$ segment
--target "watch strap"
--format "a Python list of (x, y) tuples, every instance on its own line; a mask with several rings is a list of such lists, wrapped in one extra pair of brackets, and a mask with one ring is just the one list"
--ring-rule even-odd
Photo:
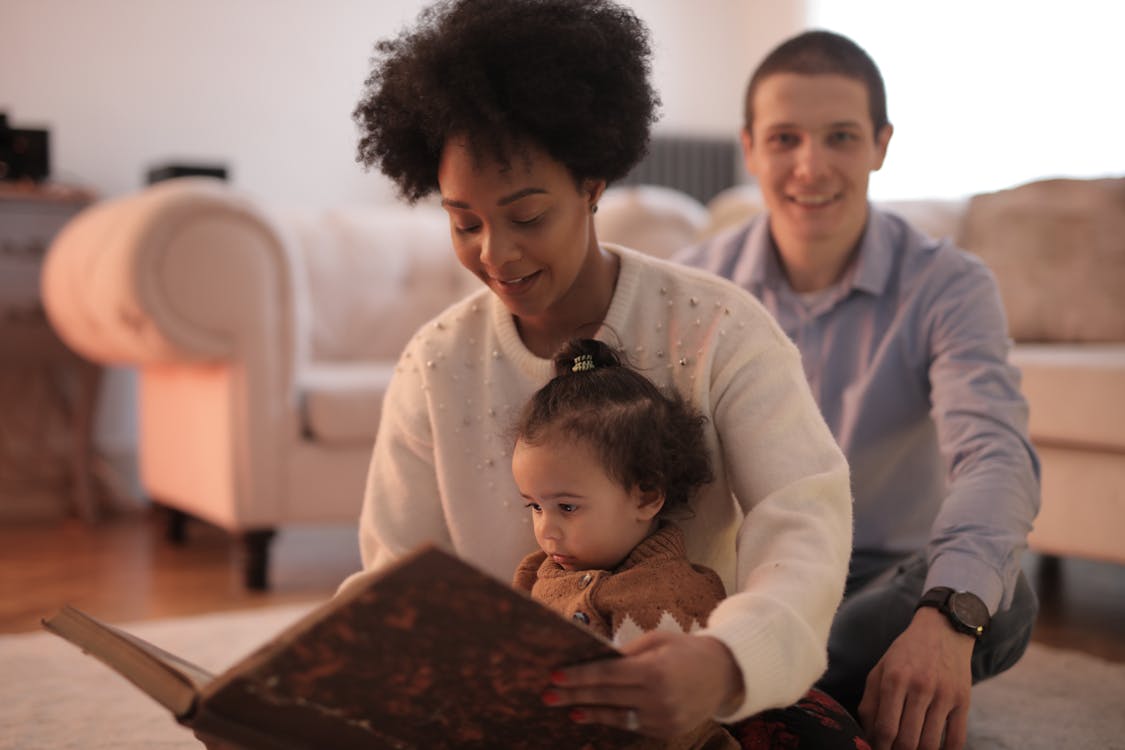
[(954, 593), (954, 588), (943, 586), (937, 586), (928, 590), (923, 594), (916, 607), (916, 609), (923, 607), (934, 607), (942, 611), (947, 613), (949, 597)]

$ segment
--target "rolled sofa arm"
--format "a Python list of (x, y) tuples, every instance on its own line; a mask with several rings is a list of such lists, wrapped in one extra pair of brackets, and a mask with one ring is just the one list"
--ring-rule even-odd
[(291, 389), (306, 316), (300, 302), (299, 259), (291, 244), (270, 218), (223, 183), (205, 178), (184, 178), (164, 182), (128, 196), (99, 203), (76, 216), (54, 240), (45, 259), (42, 276), (43, 301), (51, 323), (68, 345), (88, 358), (105, 363), (142, 365), (164, 363), (239, 361), (271, 363), (270, 371), (283, 391)]

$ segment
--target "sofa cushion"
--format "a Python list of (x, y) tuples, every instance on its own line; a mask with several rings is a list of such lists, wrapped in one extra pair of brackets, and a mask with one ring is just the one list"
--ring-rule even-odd
[(444, 212), (426, 204), (413, 208), (393, 205), (333, 210), (313, 215), (290, 214), (284, 220), (299, 243), (305, 266), (311, 321), (310, 359), (314, 361), (395, 361), (408, 338), (426, 321), (479, 286), (479, 281), (458, 263), (450, 242), (448, 220)]
[(743, 183), (728, 188), (715, 195), (707, 204), (709, 221), (703, 232), (705, 238), (715, 235), (739, 225), (766, 210), (763, 196), (757, 183)]
[(1125, 222), (1125, 178), (1093, 180), (1055, 179), (1035, 182), (1005, 191), (973, 196), (967, 209), (959, 245), (979, 255), (996, 275), (1009, 320), (1010, 333), (1016, 341), (1053, 341), (1096, 342), (1125, 341)]
[(394, 362), (378, 363), (354, 363), (318, 364), (304, 369), (297, 380), (301, 401), (301, 432), (306, 438), (319, 442), (339, 444), (356, 443), (373, 444), (381, 414), (382, 400), (394, 370)]
[(653, 185), (636, 185), (611, 188), (601, 198), (595, 221), (599, 240), (628, 246), (656, 257), (667, 258), (698, 240), (708, 221), (708, 210), (692, 197), (675, 189)]
[(1125, 451), (1125, 343), (1108, 345), (1082, 344), (1016, 345), (1009, 360), (1022, 370), (1022, 390), (1030, 406), (1030, 434), (1035, 443), (1092, 448), (1113, 451)]
[(963, 217), (968, 200), (948, 199), (944, 200), (934, 199), (932, 200), (899, 200), (876, 203), (881, 209), (898, 215), (922, 232), (937, 239), (955, 238), (960, 234)]

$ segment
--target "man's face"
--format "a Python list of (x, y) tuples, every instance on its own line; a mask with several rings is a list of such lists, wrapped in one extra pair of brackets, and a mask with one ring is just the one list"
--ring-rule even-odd
[(839, 75), (807, 75), (780, 72), (761, 80), (754, 94), (752, 132), (742, 134), (746, 167), (758, 180), (771, 217), (771, 231), (783, 254), (822, 249), (842, 252), (851, 249), (859, 239), (867, 218), (867, 191), (869, 174), (882, 166), (892, 129), (888, 123), (877, 136), (870, 118), (867, 91), (862, 82)]

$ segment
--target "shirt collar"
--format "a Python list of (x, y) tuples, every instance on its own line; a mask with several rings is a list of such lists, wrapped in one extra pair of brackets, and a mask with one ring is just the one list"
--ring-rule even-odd
[(851, 288), (879, 296), (885, 290), (894, 262), (894, 249), (898, 243), (895, 235), (899, 230), (887, 216), (869, 203), (868, 220), (862, 237), (851, 277)]
[(764, 287), (775, 288), (781, 284), (788, 284), (781, 267), (769, 229), (768, 213), (762, 213), (752, 222), (744, 236), (743, 250), (734, 267), (732, 277), (739, 284), (751, 287), (756, 293)]
[[(868, 220), (861, 238), (855, 261), (839, 282), (850, 290), (858, 290), (879, 296), (885, 289), (892, 270), (897, 228), (884, 214), (869, 203)], [(769, 231), (768, 213), (763, 213), (753, 222), (744, 236), (744, 250), (734, 269), (733, 277), (741, 283), (748, 285), (757, 293), (764, 288), (788, 288), (788, 282), (782, 269), (774, 243)]]

